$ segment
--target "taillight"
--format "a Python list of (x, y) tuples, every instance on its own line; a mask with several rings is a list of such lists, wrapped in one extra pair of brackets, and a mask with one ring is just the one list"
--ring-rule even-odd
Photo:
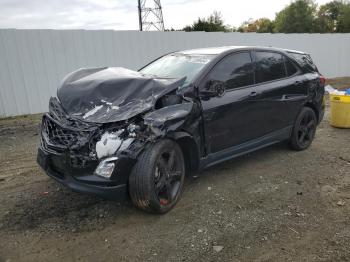
[(322, 75), (320, 75), (320, 84), (324, 86), (326, 81), (326, 78)]

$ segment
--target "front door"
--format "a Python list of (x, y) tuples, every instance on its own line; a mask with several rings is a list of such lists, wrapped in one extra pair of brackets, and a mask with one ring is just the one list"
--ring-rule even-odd
[(203, 109), (203, 113), (206, 148), (208, 154), (217, 152), (233, 146), (241, 144), (245, 142), (264, 135), (264, 111), (261, 107), (260, 92), (254, 84), (254, 69), (252, 61), (251, 53), (247, 51), (231, 54), (222, 59), (211, 71), (200, 86), (200, 92), (206, 90), (211, 83), (222, 83), (226, 91), (219, 96), (211, 97), (202, 96), (201, 101)]

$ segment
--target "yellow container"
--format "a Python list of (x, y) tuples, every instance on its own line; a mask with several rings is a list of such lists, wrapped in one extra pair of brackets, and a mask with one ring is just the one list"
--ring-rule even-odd
[(344, 128), (350, 128), (350, 96), (348, 95), (340, 95), (330, 94), (330, 124), (335, 127)]

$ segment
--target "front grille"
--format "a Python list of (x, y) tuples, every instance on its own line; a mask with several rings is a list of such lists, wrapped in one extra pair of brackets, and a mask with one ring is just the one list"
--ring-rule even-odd
[(54, 120), (48, 116), (46, 114), (43, 118), (42, 126), (42, 130), (48, 139), (51, 145), (58, 145), (59, 147), (63, 147), (68, 148), (77, 143), (79, 138), (80, 139), (81, 139), (85, 137), (88, 137), (88, 132), (80, 131), (69, 129), (63, 127)]
[(70, 161), (71, 167), (76, 168), (85, 168), (89, 166), (90, 166), (91, 163), (95, 163), (91, 160), (95, 158), (93, 158), (85, 155), (78, 154), (74, 155), (71, 155)]
[(67, 152), (69, 155), (69, 162), (64, 164), (69, 164), (73, 168), (86, 168), (96, 159), (94, 146), (91, 141), (93, 141), (92, 137), (94, 133), (93, 131), (81, 131), (70, 127), (66, 127), (61, 124), (50, 116), (50, 115), (43, 115), (42, 126), (42, 146), (49, 151), (60, 154), (62, 158), (65, 158)]
[(59, 155), (63, 158), (67, 157), (66, 154), (68, 154), (68, 162), (64, 160), (64, 165), (70, 165), (71, 168), (87, 168), (96, 164), (96, 154), (95, 150), (96, 136), (101, 125), (99, 124), (84, 122), (78, 119), (71, 118), (65, 111), (61, 105), (58, 99), (54, 97), (50, 99), (49, 107), (50, 113), (43, 116), (42, 125), (42, 137), (41, 142), (42, 146), (47, 152)]

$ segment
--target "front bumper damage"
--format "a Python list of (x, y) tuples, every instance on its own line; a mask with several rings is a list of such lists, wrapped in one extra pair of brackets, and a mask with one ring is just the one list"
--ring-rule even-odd
[(68, 163), (70, 158), (68, 154), (56, 155), (45, 152), (40, 146), (38, 150), (37, 160), (38, 164), (42, 167), (46, 174), (60, 183), (77, 192), (100, 196), (101, 197), (113, 200), (117, 200), (121, 201), (127, 199), (128, 195), (127, 192), (127, 181), (123, 181), (123, 177), (126, 177), (125, 172), (128, 172), (135, 161), (127, 158), (119, 158), (116, 164), (114, 171), (116, 179), (111, 180), (107, 180), (101, 177), (94, 175), (94, 171), (98, 163), (92, 163), (90, 168), (82, 169), (73, 169)]
[[(58, 100), (54, 98), (50, 100), (50, 113), (43, 115), (41, 130), (41, 139), (37, 157), (37, 161), (47, 175), (74, 191), (98, 196), (109, 199), (121, 201), (128, 197), (128, 179), (132, 169), (140, 153), (159, 139), (167, 136), (184, 127), (188, 116), (193, 110), (193, 103), (188, 101), (186, 103), (169, 106), (147, 113), (134, 119), (115, 123), (101, 124), (83, 122), (76, 119), (72, 119), (65, 113)], [(113, 171), (107, 178), (96, 172), (103, 162), (109, 161), (113, 163)]]
[(41, 130), (40, 145), (38, 149), (37, 161), (47, 175), (75, 191), (89, 194), (98, 195), (105, 198), (116, 200), (124, 200), (127, 196), (127, 182), (130, 171), (136, 160), (131, 154), (123, 153), (114, 158), (114, 169), (109, 179), (104, 178), (95, 174), (95, 171), (102, 159), (98, 159), (95, 148), (96, 140), (102, 131), (101, 125), (89, 124), (70, 119), (65, 113), (61, 107), (57, 99), (50, 99), (50, 113), (44, 114), (42, 119)]

